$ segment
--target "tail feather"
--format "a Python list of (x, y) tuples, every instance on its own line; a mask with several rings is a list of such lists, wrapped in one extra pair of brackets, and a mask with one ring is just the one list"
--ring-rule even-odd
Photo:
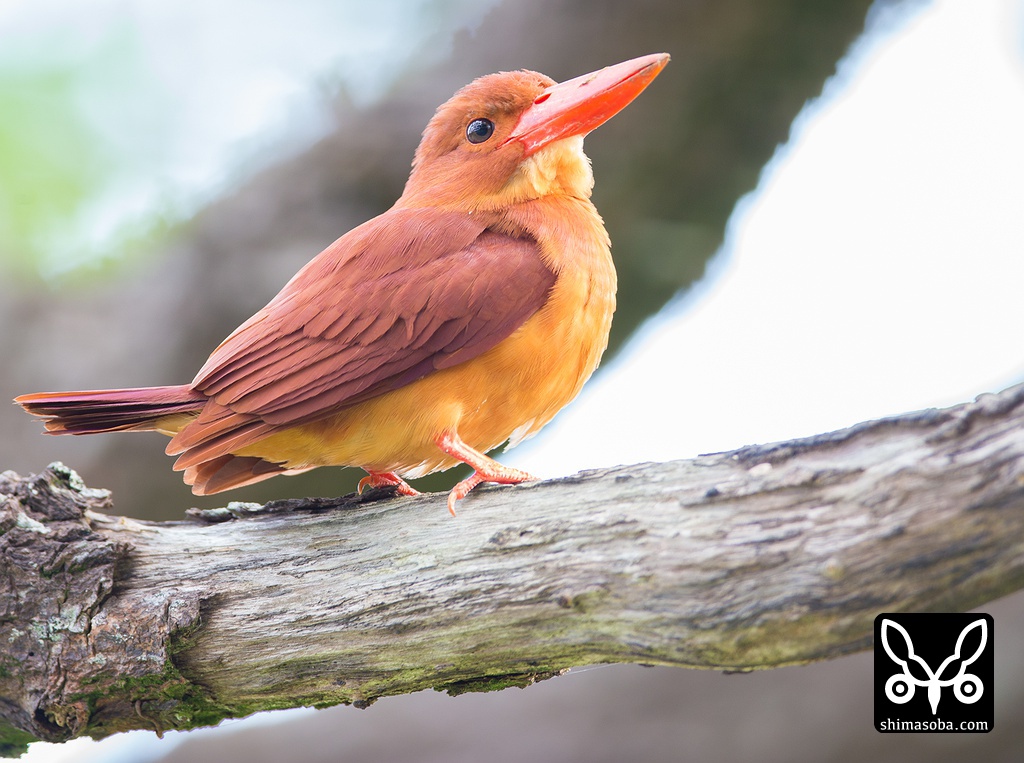
[[(129, 430), (157, 430), (172, 435), (196, 420), (210, 400), (204, 395), (194, 391), (187, 385), (106, 390), (36, 393), (19, 396), (14, 401), (28, 412), (44, 419), (47, 433), (76, 435)], [(207, 495), (255, 483), (280, 474), (295, 474), (313, 467), (296, 468), (251, 456), (237, 456), (230, 452), (240, 435), (229, 429), (221, 434), (218, 429), (212, 442), (207, 441), (213, 434), (171, 452), (182, 454), (176, 469), (184, 469), (184, 479), (196, 495)], [(254, 424), (243, 427), (243, 434), (250, 435)], [(212, 412), (215, 421), (218, 413), (214, 408)]]
[(252, 484), (282, 474), (296, 474), (309, 469), (290, 469), (285, 465), (273, 463), (256, 457), (246, 457), (226, 454), (189, 467), (184, 470), (184, 481), (192, 487), (192, 492), (197, 495), (208, 495)]
[(115, 431), (161, 429), (161, 424), (166, 425), (168, 417), (179, 416), (190, 417), (200, 412), (207, 400), (204, 395), (191, 389), (187, 384), (175, 386), (45, 393), (35, 393), (19, 396), (14, 401), (29, 413), (44, 418), (47, 432), (53, 434), (90, 434)]

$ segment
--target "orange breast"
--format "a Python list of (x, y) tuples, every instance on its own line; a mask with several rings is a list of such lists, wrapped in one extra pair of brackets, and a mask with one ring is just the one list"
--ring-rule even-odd
[(357, 466), (372, 471), (391, 471), (413, 478), (457, 464), (437, 448), (433, 441), (442, 431), (454, 429), (467, 444), (485, 452), (512, 438), (512, 444), (537, 432), (577, 395), (598, 364), (607, 343), (615, 301), (616, 280), (607, 235), (591, 202), (563, 196), (549, 197), (517, 206), (508, 212), (502, 227), (532, 235), (541, 244), (543, 255), (557, 277), (546, 305), (505, 340), (481, 355), (459, 365), (433, 373), (402, 388), (351, 407), (322, 420), (277, 433), (238, 452), (299, 468), (329, 465)]

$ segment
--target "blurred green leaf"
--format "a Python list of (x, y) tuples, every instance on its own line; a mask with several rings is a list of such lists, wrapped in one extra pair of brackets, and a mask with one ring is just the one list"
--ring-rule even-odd
[(56, 226), (69, 223), (81, 206), (104, 181), (110, 159), (102, 141), (77, 106), (75, 96), (77, 72), (71, 67), (33, 70), (0, 69), (0, 267), (23, 277), (37, 272), (43, 255), (41, 238)]

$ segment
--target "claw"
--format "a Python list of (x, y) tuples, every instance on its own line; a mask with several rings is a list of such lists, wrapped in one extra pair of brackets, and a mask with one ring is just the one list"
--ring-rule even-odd
[(474, 472), (470, 477), (456, 484), (449, 493), (447, 502), (449, 511), (452, 516), (456, 516), (455, 505), (457, 501), (467, 496), (469, 492), (484, 480), (478, 472)]
[(357, 487), (357, 492), (361, 495), (366, 487), (372, 488), (393, 486), (397, 488), (398, 495), (415, 496), (422, 494), (413, 488), (399, 476), (392, 472), (380, 472), (368, 471), (368, 475), (360, 480)]

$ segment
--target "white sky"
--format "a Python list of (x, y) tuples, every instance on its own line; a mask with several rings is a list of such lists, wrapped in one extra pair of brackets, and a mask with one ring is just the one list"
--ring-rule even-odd
[[(878, 416), (961, 401), (1024, 379), (1024, 57), (1024, 0), (940, 0), (908, 14), (876, 13), (874, 31), (857, 45), (823, 95), (798, 118), (791, 139), (764, 171), (759, 188), (740, 203), (731, 221), (725, 245), (704, 281), (652, 320), (541, 436), (503, 458), (546, 477), (604, 465), (675, 458), (824, 431)], [(32, 745), (27, 763), (144, 761), (165, 752), (175, 733), (159, 743), (146, 731), (94, 743), (84, 739), (64, 746)], [(253, 102), (248, 130), (265, 115), (272, 128), (279, 107)], [(254, 85), (228, 77), (219, 87), (247, 92)], [(290, 83), (294, 74), (257, 72), (254, 77)], [(188, 86), (168, 71), (169, 87)], [(281, 87), (285, 100), (294, 83)]]

